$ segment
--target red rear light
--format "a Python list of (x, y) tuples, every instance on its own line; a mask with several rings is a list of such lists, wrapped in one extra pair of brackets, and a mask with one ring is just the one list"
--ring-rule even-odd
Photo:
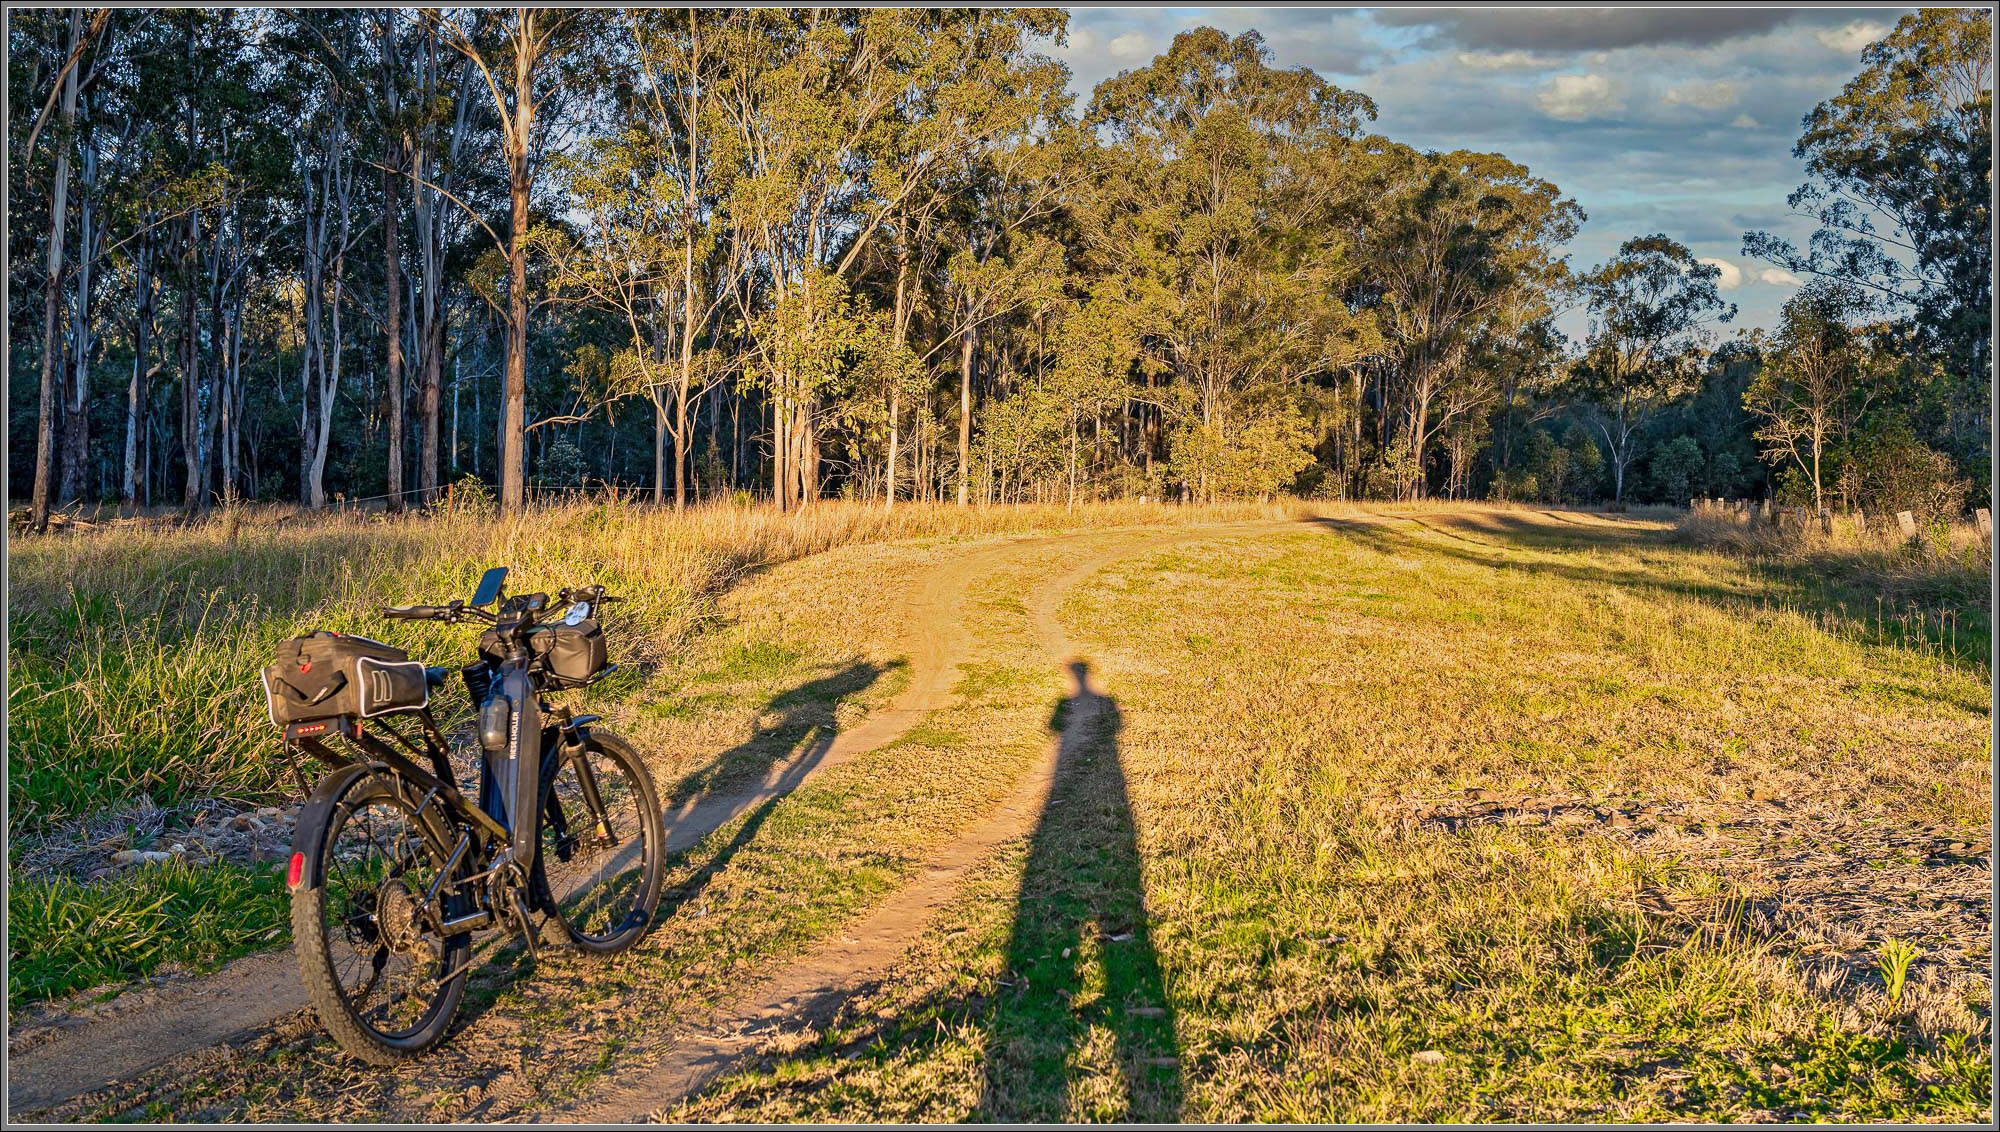
[(304, 863), (303, 853), (295, 852), (290, 859), (287, 882), (289, 887), (295, 889), (301, 885)]

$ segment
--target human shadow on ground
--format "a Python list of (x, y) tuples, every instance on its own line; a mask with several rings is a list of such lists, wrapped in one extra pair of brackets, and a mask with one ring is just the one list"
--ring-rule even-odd
[[(1151, 1122), (1177, 1122), (1183, 1105), (1175, 1021), (1164, 987), (1144, 900), (1143, 868), (1119, 745), (1122, 718), (1114, 700), (1091, 687), (1087, 663), (1072, 662), (1073, 690), (1051, 717), (1050, 729), (1060, 735), (1054, 782), (1031, 838), (1008, 944), (1006, 984), (991, 999), (983, 1086), (975, 1120), (1008, 1123), (1110, 1118)], [(1077, 1078), (1108, 1070), (1122, 1077), (1122, 1097), (1098, 1097)], [(1085, 1064), (1108, 1057), (1112, 1066)]]
[[(765, 1068), (782, 1076), (785, 1061), (816, 1061), (838, 1050), (836, 1063), (863, 1069), (898, 1061), (957, 1060), (968, 1034), (978, 1034), (985, 1051), (974, 1108), (952, 1116), (976, 1122), (1119, 1120), (1165, 1123), (1180, 1120), (1183, 1094), (1175, 1020), (1150, 932), (1143, 894), (1143, 875), (1118, 738), (1123, 723), (1115, 702), (1090, 687), (1086, 664), (1072, 663), (1073, 691), (1056, 705), (1048, 726), (1058, 735), (1054, 780), (1032, 833), (1005, 942), (1006, 968), (993, 982), (960, 974), (937, 989), (894, 1004), (898, 971), (877, 971), (798, 1003), (769, 1031), (816, 1030), (821, 1038), (789, 1053), (763, 1052)], [(941, 958), (948, 972), (967, 958), (948, 949)], [(866, 1107), (867, 1085), (847, 1100)]]

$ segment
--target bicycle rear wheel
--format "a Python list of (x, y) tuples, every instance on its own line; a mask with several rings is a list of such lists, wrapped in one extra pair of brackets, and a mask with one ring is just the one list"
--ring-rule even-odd
[(663, 880), (664, 823), (650, 776), (634, 748), (617, 736), (595, 729), (580, 745), (559, 751), (545, 776), (537, 858), (533, 869), (533, 887), (540, 905), (580, 950), (603, 956), (623, 951), (641, 939), (651, 922)]
[(435, 886), (445, 915), (456, 915), (464, 898), (451, 883), (435, 884), (457, 841), (436, 812), (419, 812), (420, 791), (390, 773), (372, 772), (356, 776), (340, 790), (314, 844), (298, 847), (317, 866), (293, 892), (292, 923), (303, 983), (323, 1025), (349, 1054), (374, 1065), (391, 1065), (424, 1052), (442, 1040), (459, 1007), (468, 974), (471, 932), (441, 938), (436, 928), (437, 908), (425, 910), (425, 898)]

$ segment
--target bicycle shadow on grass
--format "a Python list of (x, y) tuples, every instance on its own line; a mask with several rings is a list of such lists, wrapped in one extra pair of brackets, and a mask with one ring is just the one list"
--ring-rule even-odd
[(763, 711), (780, 711), (778, 720), (759, 726), (747, 740), (717, 755), (700, 768), (682, 777), (664, 796), (677, 800), (666, 805), (667, 866), (681, 864), (686, 854), (733, 816), (703, 809), (705, 803), (723, 801), (753, 780), (758, 800), (729, 841), (714, 851), (689, 879), (663, 893), (656, 918), (666, 918), (695, 898), (744, 846), (754, 839), (774, 809), (820, 765), (840, 732), (836, 714), (839, 704), (865, 690), (902, 664), (855, 661), (833, 673), (782, 692), (767, 701)]
[[(839, 733), (836, 712), (841, 702), (869, 688), (902, 662), (881, 665), (857, 660), (832, 673), (778, 693), (766, 701), (759, 715), (779, 711), (777, 720), (757, 726), (748, 739), (716, 755), (663, 791), (666, 825), (665, 865), (670, 870), (685, 864), (685, 856), (729, 819), (702, 809), (703, 803), (724, 800), (754, 775), (760, 800), (727, 843), (715, 850), (688, 879), (662, 893), (654, 921), (667, 918), (694, 899), (758, 833), (776, 806), (820, 764)], [(503, 933), (479, 942), (484, 945), (455, 1030), (465, 1030), (496, 1003), (500, 991), (534, 972), (519, 936)], [(567, 954), (559, 949), (544, 956)]]

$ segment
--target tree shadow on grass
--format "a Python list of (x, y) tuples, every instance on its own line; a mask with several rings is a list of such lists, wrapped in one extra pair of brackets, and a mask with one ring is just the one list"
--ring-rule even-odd
[[(1006, 980), (990, 1002), (985, 1076), (976, 1120), (1004, 1122), (1115, 1118), (1144, 1121), (1178, 1121), (1183, 1100), (1174, 1019), (1165, 991), (1144, 902), (1142, 867), (1118, 741), (1122, 718), (1114, 701), (1091, 688), (1087, 664), (1072, 662), (1073, 694), (1058, 705), (1049, 726), (1061, 735), (1054, 783), (1030, 843), (1008, 946)], [(1121, 1077), (1121, 1097), (1096, 1097), (1080, 1078), (1110, 1069)], [(1109, 1058), (1111, 1066), (1084, 1064)]]
[(1982, 669), (1987, 665), (1991, 626), (1983, 611), (1969, 608), (1948, 637), (1926, 625), (1907, 634), (1877, 628), (1870, 615), (1878, 611), (1858, 593), (1845, 593), (1826, 580), (1779, 567), (1744, 562), (1751, 585), (1734, 586), (1655, 572), (1643, 565), (1620, 569), (1594, 557), (1520, 558), (1509, 556), (1509, 550), (1555, 551), (1596, 548), (1669, 550), (1673, 545), (1650, 533), (1638, 536), (1614, 529), (1606, 536), (1554, 541), (1541, 538), (1537, 523), (1509, 518), (1499, 523), (1505, 542), (1481, 542), (1422, 523), (1415, 524), (1427, 533), (1450, 535), (1450, 541), (1419, 538), (1416, 530), (1323, 518), (1312, 521), (1392, 558), (1416, 550), (1497, 570), (1552, 576), (1594, 587), (1615, 587), (1636, 593), (1690, 597), (1745, 614), (1789, 607), (1824, 618), (1866, 642), (1881, 645), (1908, 643), (1907, 637), (1919, 637), (1941, 651)]

